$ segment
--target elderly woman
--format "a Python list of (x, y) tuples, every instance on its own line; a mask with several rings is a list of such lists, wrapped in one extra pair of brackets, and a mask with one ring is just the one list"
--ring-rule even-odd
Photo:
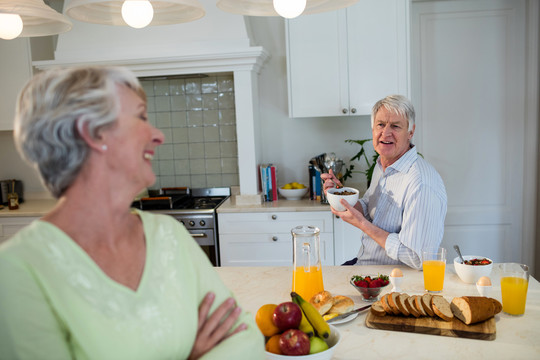
[[(418, 155), (416, 148), (411, 141), (416, 128), (414, 107), (408, 99), (401, 95), (390, 95), (380, 100), (373, 106), (371, 119), (373, 147), (379, 155), (370, 186), (364, 195), (353, 208), (344, 200), (340, 200), (347, 210), (340, 212), (332, 209), (333, 213), (362, 231), (360, 250), (355, 258), (343, 265), (403, 264), (416, 269), (422, 269), (421, 253), (424, 248), (437, 248), (442, 241), (444, 230), (444, 222), (447, 210), (447, 195), (443, 181), (434, 167)], [(340, 182), (330, 170), (330, 174), (321, 174), (325, 192)]]
[(240, 309), (200, 248), (181, 224), (170, 217), (129, 209), (133, 198), (156, 180), (150, 164), (156, 149), (164, 140), (164, 135), (147, 121), (146, 97), (136, 77), (126, 69), (107, 67), (88, 67), (47, 71), (34, 77), (21, 92), (16, 109), (15, 138), (19, 152), (37, 168), (45, 185), (58, 200), (57, 205), (51, 212), (18, 233), (0, 247), (0, 358), (15, 359), (255, 359), (264, 357), (263, 338), (250, 315)]

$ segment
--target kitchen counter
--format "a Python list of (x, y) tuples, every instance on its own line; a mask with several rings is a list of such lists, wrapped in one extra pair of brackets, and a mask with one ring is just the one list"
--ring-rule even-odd
[(6, 204), (4, 207), (0, 212), (0, 217), (40, 217), (44, 215), (52, 209), (56, 205), (57, 200), (53, 199), (35, 199), (33, 200), (25, 200), (25, 202), (19, 205), (19, 209), (15, 210), (9, 210)]
[[(443, 336), (371, 329), (366, 327), (365, 322), (366, 312), (362, 312), (357, 318), (350, 322), (337, 325), (342, 335), (342, 340), (335, 353), (333, 359), (338, 360), (355, 360), (360, 358), (401, 359), (455, 359), (462, 358), (489, 359), (540, 359), (540, 283), (531, 277), (529, 284), (525, 315), (517, 318), (500, 312), (496, 317), (496, 339), (491, 341), (459, 338)], [(290, 267), (222, 267), (217, 269), (218, 274), (228, 287), (234, 292), (241, 307), (254, 315), (261, 305), (271, 303), (277, 304), (290, 300), (292, 273)], [(341, 266), (323, 267), (324, 288), (334, 294), (350, 296), (358, 307), (366, 304), (361, 298), (359, 293), (349, 284), (350, 277), (354, 275), (384, 273), (388, 275), (395, 266)], [(463, 283), (455, 273), (453, 265), (448, 265), (446, 271), (444, 287), (442, 294), (449, 302), (454, 296), (478, 295), (476, 286)], [(410, 295), (424, 293), (422, 272), (405, 267), (397, 266), (403, 270), (404, 278), (401, 289)], [(495, 265), (491, 278), (494, 284), (490, 296), (501, 301), (499, 274)], [(390, 285), (382, 293), (391, 292), (392, 286)]]
[(276, 201), (264, 202), (261, 204), (251, 205), (240, 205), (236, 204), (235, 197), (232, 196), (224, 202), (217, 210), (218, 213), (230, 213), (253, 212), (285, 212), (324, 211), (330, 211), (330, 206), (327, 204), (321, 204), (320, 200), (311, 200), (308, 198), (304, 198), (300, 200), (292, 200), (280, 199)]

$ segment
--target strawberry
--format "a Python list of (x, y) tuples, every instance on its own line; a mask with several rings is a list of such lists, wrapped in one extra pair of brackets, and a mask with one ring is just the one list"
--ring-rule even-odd
[(372, 281), (371, 282), (369, 285), (370, 288), (375, 288), (384, 286), (383, 285), (383, 281), (380, 279), (376, 279)]
[(367, 288), (369, 286), (367, 282), (364, 280), (360, 280), (362, 281), (358, 281), (354, 282), (355, 285), (359, 287), (362, 287)]

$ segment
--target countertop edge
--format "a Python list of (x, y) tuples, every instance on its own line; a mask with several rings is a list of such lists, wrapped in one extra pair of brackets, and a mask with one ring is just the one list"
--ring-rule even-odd
[(327, 204), (323, 204), (318, 200), (311, 200), (307, 198), (299, 200), (280, 200), (251, 205), (237, 205), (235, 201), (235, 197), (231, 196), (217, 209), (217, 213), (233, 213), (256, 212), (294, 212), (317, 211), (330, 211), (330, 206)]

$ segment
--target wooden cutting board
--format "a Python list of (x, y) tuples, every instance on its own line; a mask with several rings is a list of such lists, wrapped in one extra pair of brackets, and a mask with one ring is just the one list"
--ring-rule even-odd
[(381, 317), (368, 312), (365, 323), (368, 328), (387, 330), (428, 334), (486, 340), (494, 340), (496, 336), (496, 331), (495, 318), (493, 317), (485, 321), (476, 324), (466, 325), (456, 318), (448, 322), (439, 318), (423, 317), (418, 318), (399, 316), (392, 316), (388, 315)]

